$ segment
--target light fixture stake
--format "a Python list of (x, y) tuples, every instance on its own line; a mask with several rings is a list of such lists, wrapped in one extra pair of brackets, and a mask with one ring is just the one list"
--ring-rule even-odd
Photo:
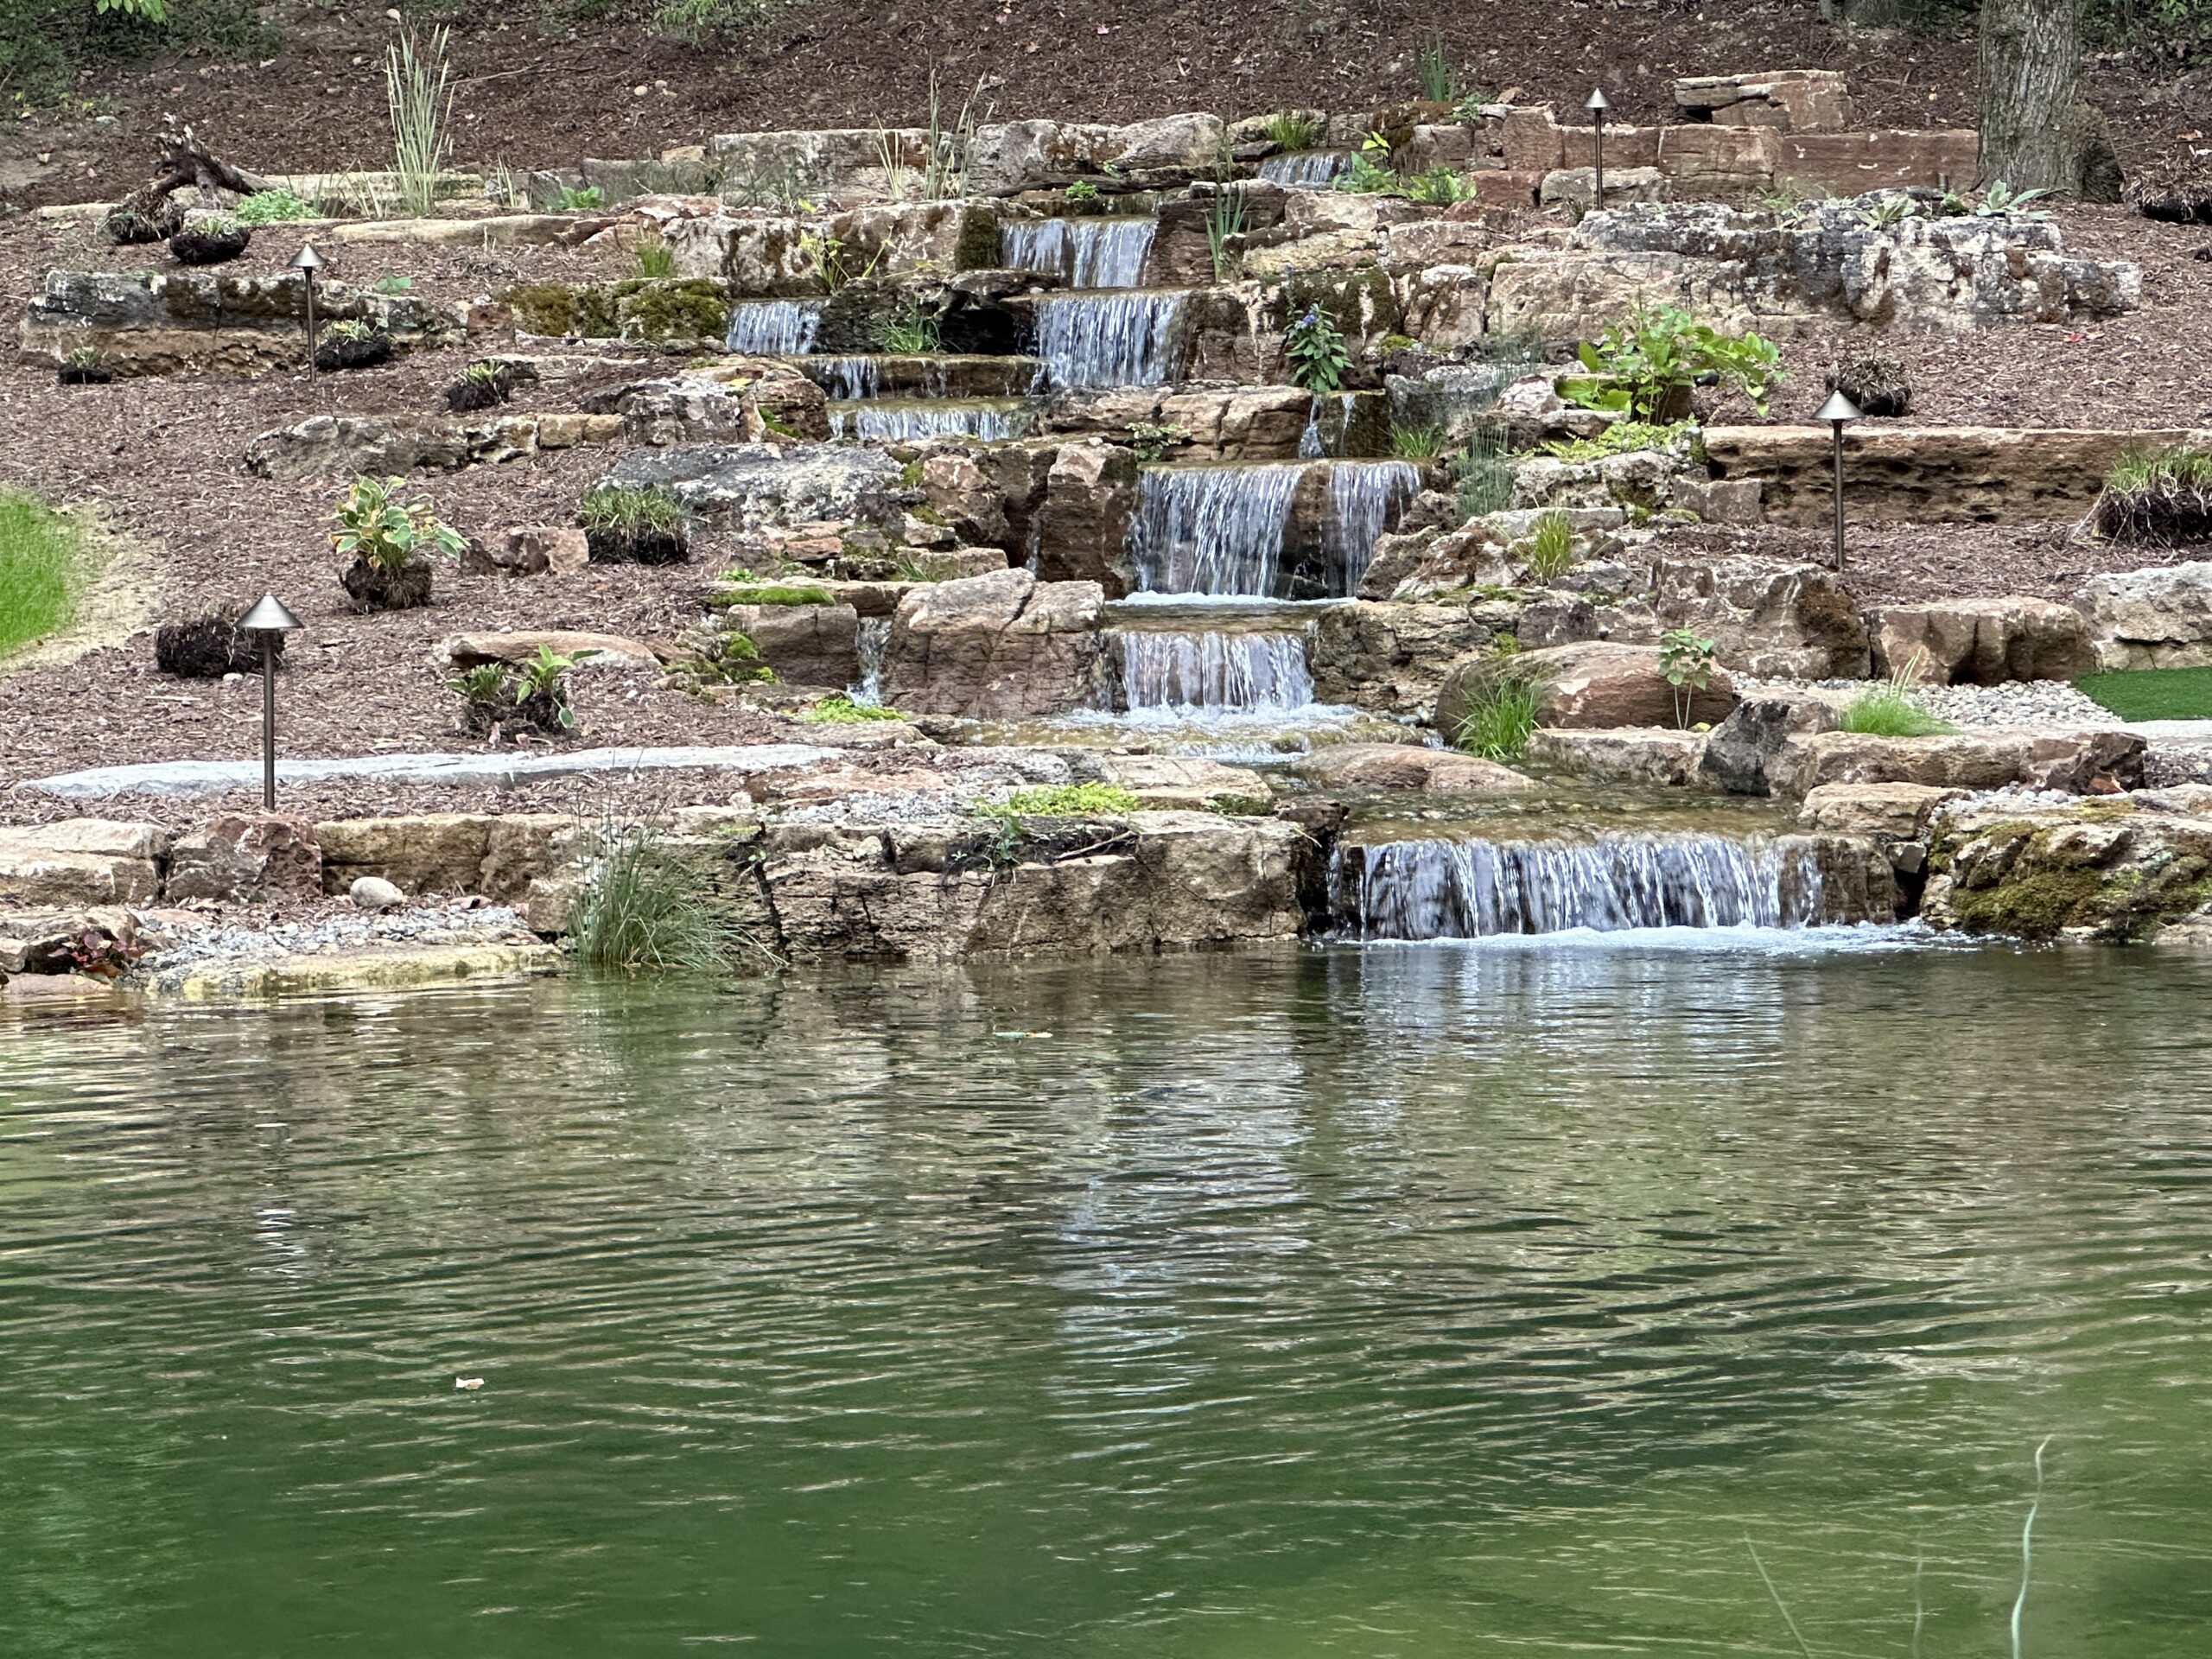
[(298, 620), (271, 594), (267, 594), (238, 621), (238, 631), (260, 635), (264, 686), (263, 744), (264, 810), (276, 810), (275, 654), (282, 636), (302, 626)]
[(324, 267), (325, 262), (309, 243), (303, 243), (302, 248), (290, 263), (292, 268), (301, 272), (305, 288), (308, 379), (312, 385), (315, 374), (315, 283), (316, 273)]
[(1817, 412), (1815, 418), (1827, 422), (1832, 429), (1834, 467), (1833, 508), (1834, 517), (1833, 553), (1834, 569), (1840, 574), (1846, 567), (1843, 485), (1843, 430), (1846, 423), (1861, 418), (1862, 411), (1841, 390), (1834, 391)]
[(1593, 212), (1602, 210), (1604, 181), (1603, 158), (1603, 139), (1610, 102), (1601, 88), (1593, 90), (1584, 107), (1593, 116)]

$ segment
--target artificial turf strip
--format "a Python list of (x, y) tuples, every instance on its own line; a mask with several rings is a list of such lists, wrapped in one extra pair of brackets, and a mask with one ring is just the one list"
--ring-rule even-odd
[(66, 626), (73, 612), (73, 585), (82, 561), (81, 532), (74, 524), (30, 497), (0, 490), (0, 657)]
[(2078, 690), (2123, 720), (2212, 719), (2212, 667), (2112, 671), (2088, 675), (2075, 683)]

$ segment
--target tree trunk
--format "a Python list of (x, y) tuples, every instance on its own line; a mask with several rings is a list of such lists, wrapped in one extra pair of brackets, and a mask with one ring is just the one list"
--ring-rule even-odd
[(2118, 200), (2120, 173), (2102, 118), (2086, 103), (2078, 88), (2080, 0), (1981, 0), (1978, 68), (1980, 180), (2101, 200)]

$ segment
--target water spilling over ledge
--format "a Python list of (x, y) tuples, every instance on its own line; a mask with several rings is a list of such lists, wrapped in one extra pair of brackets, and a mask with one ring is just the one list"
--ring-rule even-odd
[(1351, 156), (1350, 151), (1315, 150), (1280, 154), (1264, 158), (1259, 165), (1258, 177), (1285, 187), (1317, 188), (1329, 186), (1351, 166)]
[(1339, 929), (1361, 940), (1420, 940), (1651, 928), (1804, 927), (1821, 920), (1822, 879), (1816, 852), (1809, 842), (1682, 835), (1603, 835), (1584, 841), (1404, 840), (1340, 847), (1331, 874), (1332, 909)]
[(830, 404), (828, 412), (832, 438), (867, 441), (906, 441), (946, 435), (969, 436), (988, 442), (1027, 435), (1033, 425), (1033, 417), (1014, 401), (861, 401)]
[(821, 301), (786, 300), (741, 301), (731, 306), (725, 346), (733, 353), (774, 355), (798, 355), (810, 353), (820, 327), (823, 307)]
[(1173, 378), (1180, 349), (1180, 325), (1187, 294), (1179, 290), (1138, 290), (1052, 295), (1039, 298), (1035, 304), (1036, 354), (1040, 360), (1039, 379), (1042, 387), (1155, 385)]
[(1292, 711), (1312, 705), (1313, 684), (1303, 633), (1234, 632), (1128, 632), (1119, 634), (1123, 706), (1131, 712), (1165, 710), (1204, 715), (1230, 712)]
[(1306, 468), (1297, 462), (1255, 466), (1147, 468), (1142, 475), (1141, 502), (1128, 534), (1142, 588), (1165, 593), (1268, 595), (1274, 588), (1292, 505)]
[(1409, 461), (1337, 461), (1332, 466), (1329, 481), (1331, 515), (1325, 537), (1332, 570), (1342, 573), (1344, 593), (1357, 593), (1380, 536), (1421, 491), (1421, 470)]
[(1007, 268), (1058, 274), (1073, 289), (1132, 289), (1138, 286), (1157, 231), (1155, 218), (1090, 217), (1004, 222), (1000, 226), (1001, 258)]

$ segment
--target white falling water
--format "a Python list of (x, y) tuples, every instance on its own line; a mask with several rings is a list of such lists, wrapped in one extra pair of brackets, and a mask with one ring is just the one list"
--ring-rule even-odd
[(1050, 295), (1034, 302), (1039, 386), (1060, 387), (1159, 385), (1171, 378), (1176, 367), (1185, 293), (1177, 289)]
[(807, 373), (826, 390), (831, 398), (844, 401), (857, 401), (877, 397), (881, 388), (880, 364), (875, 357), (865, 355), (820, 357), (807, 365)]
[(1821, 885), (1817, 862), (1809, 848), (1699, 835), (1622, 835), (1581, 842), (1403, 841), (1339, 849), (1335, 862), (1333, 902), (1339, 925), (1361, 939), (1414, 940), (1551, 933), (1577, 927), (1611, 931), (1631, 928), (1809, 925), (1820, 917)]
[(1090, 217), (1002, 222), (1001, 227), (1001, 258), (1008, 268), (1059, 274), (1072, 289), (1128, 289), (1137, 287), (1156, 233), (1158, 221), (1153, 218)]
[(1421, 470), (1408, 461), (1341, 461), (1332, 463), (1330, 480), (1331, 518), (1325, 538), (1332, 569), (1344, 571), (1344, 594), (1356, 594), (1378, 539), (1421, 491)]
[(1263, 180), (1291, 188), (1319, 188), (1328, 186), (1348, 168), (1351, 158), (1348, 152), (1322, 150), (1281, 153), (1262, 160), (1257, 175)]
[(1253, 466), (1206, 467), (1165, 467), (1147, 468), (1142, 474), (1139, 509), (1131, 521), (1128, 541), (1142, 589), (1154, 592), (1268, 596), (1274, 591), (1286, 530), (1304, 467), (1295, 462)]
[(811, 351), (821, 322), (822, 302), (781, 299), (737, 302), (731, 306), (726, 346), (730, 352), (775, 355), (801, 355)]
[(860, 674), (859, 682), (848, 690), (852, 701), (865, 706), (878, 706), (880, 702), (881, 672), (891, 626), (891, 619), (884, 617), (863, 617), (857, 620), (856, 648)]
[(1313, 696), (1304, 634), (1212, 631), (1185, 632), (1124, 631), (1120, 634), (1124, 707), (1132, 712), (1162, 710), (1187, 715), (1243, 711), (1287, 711), (1309, 707)]
[(1026, 435), (1032, 427), (1032, 416), (1017, 404), (966, 402), (911, 403), (865, 401), (830, 407), (829, 412), (832, 438), (854, 438), (862, 441), (901, 441), (945, 435), (965, 435), (988, 442)]

